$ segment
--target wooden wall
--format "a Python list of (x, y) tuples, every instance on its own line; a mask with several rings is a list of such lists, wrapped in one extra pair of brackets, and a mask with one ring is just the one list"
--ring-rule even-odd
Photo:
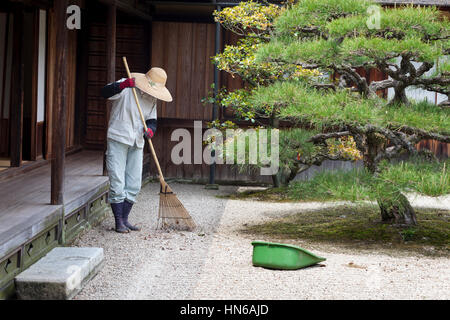
[(5, 157), (5, 158), (9, 157), (9, 123), (8, 119), (0, 119), (0, 157)]
[(200, 100), (207, 96), (211, 85), (214, 81), (214, 67), (211, 62), (211, 58), (214, 54), (215, 34), (215, 25), (207, 23), (169, 22), (152, 22), (152, 49), (151, 66), (165, 69), (168, 76), (167, 87), (175, 100), (171, 103), (163, 102), (158, 102), (158, 118), (205, 120), (212, 120), (212, 105), (204, 106)]
[(47, 30), (46, 11), (31, 7), (23, 7), (20, 11), (23, 17), (22, 29), (18, 36), (21, 40), (21, 49), (14, 48), (13, 39), (13, 17), (18, 13), (0, 13), (0, 140), (0, 157), (10, 157), (10, 142), (13, 137), (9, 134), (13, 127), (9, 124), (11, 111), (11, 104), (13, 97), (11, 90), (12, 83), (11, 78), (13, 65), (11, 57), (20, 56), (20, 63), (26, 71), (24, 75), (24, 84), (20, 91), (23, 112), (19, 117), (22, 124), (22, 138), (20, 142), (23, 160), (35, 160), (42, 157), (43, 153), (45, 123), (44, 119), (45, 109), (44, 93), (46, 86), (45, 71), (46, 63)]
[[(191, 135), (192, 141), (191, 147), (194, 151), (194, 130), (192, 121), (174, 121), (170, 119), (160, 119), (157, 132), (152, 140), (163, 172), (166, 178), (172, 178), (193, 179), (204, 183), (208, 183), (210, 174), (210, 166), (204, 163), (200, 164), (194, 164), (193, 151), (191, 155), (191, 164), (185, 164), (175, 165), (171, 159), (172, 148), (180, 142), (171, 140), (172, 133), (179, 128), (187, 129)], [(228, 182), (239, 181), (250, 183), (257, 182), (271, 183), (271, 176), (260, 176), (259, 171), (246, 173), (240, 173), (237, 168), (230, 165), (216, 165), (216, 181)], [(154, 162), (149, 153), (149, 149), (146, 142), (145, 153), (144, 175), (156, 176), (157, 172)], [(203, 134), (205, 130), (205, 124), (204, 127)]]
[[(174, 146), (180, 142), (171, 140), (171, 135), (175, 130), (180, 128), (187, 129), (191, 135), (191, 147), (194, 151), (194, 120), (203, 121), (203, 133), (207, 128), (207, 122), (212, 121), (212, 104), (204, 105), (200, 101), (208, 95), (214, 82), (214, 66), (211, 60), (215, 53), (215, 35), (216, 25), (211, 23), (174, 22), (156, 21), (152, 23), (151, 44), (151, 66), (164, 68), (168, 75), (167, 87), (175, 100), (170, 103), (158, 101), (158, 129), (153, 141), (163, 171), (166, 177), (174, 178), (194, 179), (208, 183), (210, 174), (210, 166), (206, 164), (194, 164), (193, 151), (191, 155), (191, 164), (175, 165), (171, 158), (171, 153)], [(256, 173), (239, 173), (237, 169), (229, 165), (216, 165), (216, 181), (259, 181), (270, 182), (270, 177), (261, 177)], [(241, 88), (243, 84), (239, 77), (234, 78), (222, 72), (219, 85), (225, 86), (230, 90)], [(228, 44), (234, 43), (238, 40), (233, 34), (222, 30), (222, 41)], [(157, 172), (151, 157), (147, 153), (146, 157), (150, 163), (148, 170), (152, 176)], [(223, 115), (219, 112), (220, 118)]]
[[(158, 129), (153, 141), (163, 171), (168, 178), (198, 179), (206, 182), (209, 178), (210, 168), (207, 164), (189, 164), (175, 165), (171, 160), (172, 147), (179, 142), (171, 140), (172, 132), (179, 128), (185, 128), (191, 132), (193, 138), (194, 119), (203, 121), (206, 130), (206, 121), (212, 121), (212, 105), (204, 106), (200, 101), (207, 96), (214, 79), (214, 67), (210, 59), (214, 55), (215, 33), (215, 23), (165, 22), (153, 22), (149, 25), (143, 22), (123, 23), (119, 20), (117, 30), (116, 80), (126, 76), (122, 63), (122, 56), (126, 56), (132, 72), (146, 73), (150, 67), (160, 67), (165, 69), (168, 75), (167, 87), (175, 100), (170, 103), (158, 101)], [(92, 149), (103, 149), (106, 137), (105, 116), (106, 100), (100, 96), (100, 90), (106, 83), (106, 24), (97, 20), (90, 23), (88, 35), (88, 51), (86, 93), (86, 116), (85, 147)], [(257, 180), (256, 175), (241, 174), (230, 166), (217, 166), (216, 176), (217, 180)], [(146, 145), (146, 150), (144, 175), (156, 175), (156, 168)], [(227, 74), (222, 79), (228, 79)]]
[(428, 149), (429, 150), (439, 158), (446, 158), (450, 157), (450, 144), (448, 143), (444, 143), (433, 140), (423, 140), (416, 146), (418, 150)]
[[(244, 83), (241, 78), (237, 75), (233, 76), (221, 70), (220, 75), (220, 81), (221, 87), (225, 87), (229, 91), (233, 91), (237, 89), (240, 89), (244, 87)], [(236, 45), (238, 41), (241, 37), (230, 31), (224, 30), (222, 33), (223, 42), (221, 52), (223, 52), (225, 45)], [(233, 108), (225, 108), (220, 111), (221, 118), (226, 119), (231, 119), (235, 117)]]
[[(106, 100), (100, 94), (101, 89), (106, 83), (106, 23), (94, 22), (90, 24), (88, 39), (87, 91), (86, 102), (86, 114), (81, 116), (86, 117), (86, 124), (84, 142), (85, 147), (92, 149), (103, 149), (106, 133), (105, 120)], [(147, 25), (144, 23), (139, 24), (117, 24), (117, 31), (116, 80), (126, 77), (126, 72), (123, 66), (122, 57), (126, 56), (132, 72), (146, 73), (148, 71), (150, 58), (148, 42), (149, 40), (149, 33)]]
[(10, 132), (9, 127), (9, 109), (11, 94), (11, 88), (10, 84), (12, 52), (13, 28), (13, 15), (5, 12), (6, 13), (0, 13), (0, 157), (9, 157)]
[[(158, 118), (202, 120), (212, 121), (212, 104), (205, 105), (201, 103), (201, 99), (206, 98), (212, 90), (211, 86), (214, 82), (214, 66), (211, 59), (215, 53), (215, 24), (209, 23), (167, 22), (152, 22), (152, 67), (158, 66), (164, 68), (169, 76), (167, 86), (175, 101), (170, 103), (158, 102)], [(233, 76), (221, 70), (219, 80), (219, 87), (224, 87), (231, 91), (242, 88), (244, 84), (239, 76)], [(232, 32), (221, 29), (221, 52), (225, 45), (236, 44), (239, 37)], [(220, 118), (230, 118), (234, 112), (229, 108), (219, 112)]]

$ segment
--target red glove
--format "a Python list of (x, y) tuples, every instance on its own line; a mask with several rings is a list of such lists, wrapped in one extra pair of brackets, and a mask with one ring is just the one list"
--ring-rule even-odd
[(130, 88), (135, 87), (135, 79), (133, 78), (129, 78), (119, 84), (120, 89), (122, 90), (126, 88)]
[(153, 130), (151, 128), (147, 128), (147, 130), (146, 132), (144, 128), (144, 135), (147, 139), (151, 139), (154, 135)]

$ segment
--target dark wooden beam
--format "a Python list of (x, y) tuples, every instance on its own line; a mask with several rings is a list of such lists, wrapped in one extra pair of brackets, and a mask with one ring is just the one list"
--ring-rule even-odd
[(88, 77), (89, 55), (89, 34), (91, 22), (86, 10), (83, 10), (81, 17), (82, 21), (81, 22), (82, 26), (81, 29), (77, 31), (78, 36), (77, 41), (77, 61), (76, 98), (76, 114), (80, 115), (75, 118), (75, 130), (76, 143), (81, 146), (85, 146), (86, 134), (87, 114), (86, 114), (88, 98)]
[(53, 134), (51, 172), (51, 205), (59, 205), (63, 204), (64, 194), (65, 158), (66, 121), (67, 97), (67, 68), (68, 36), (66, 23), (68, 0), (59, 0), (54, 2), (54, 8), (56, 24), (56, 46), (57, 50), (55, 60), (55, 87), (53, 101)]
[[(115, 3), (108, 6), (107, 29), (106, 43), (107, 61), (107, 76), (106, 83), (110, 83), (115, 81), (116, 61), (116, 40), (117, 18), (117, 7)], [(110, 115), (110, 111), (112, 104), (110, 101), (106, 101), (105, 120), (105, 129), (107, 130), (109, 122)], [(107, 175), (106, 162), (106, 156), (104, 156), (103, 167), (103, 175), (106, 176)], [(104, 151), (106, 151), (107, 144), (107, 140), (105, 135)]]
[(135, 7), (134, 7), (127, 3), (119, 0), (99, 0), (99, 2), (103, 3), (109, 6), (113, 5), (117, 6), (117, 9), (129, 14), (140, 18), (144, 20), (151, 21), (152, 19), (151, 15)]
[(11, 167), (20, 167), (22, 160), (22, 149), (23, 127), (23, 103), (24, 81), (24, 67), (22, 54), (23, 16), (23, 5), (17, 5), (14, 9), (13, 38), (13, 57), (12, 62), (11, 85), (10, 121), (10, 153)]
[(24, 4), (25, 6), (32, 7), (37, 7), (43, 9), (47, 9), (51, 7), (52, 0), (13, 0), (9, 0), (9, 2), (16, 3)]
[[(233, 1), (221, 1), (217, 0), (217, 1), (212, 0), (209, 2), (198, 2), (194, 0), (190, 1), (184, 1), (168, 0), (164, 1), (158, 0), (143, 0), (146, 4), (151, 5), (167, 5), (172, 6), (170, 5), (185, 6), (202, 6), (215, 7), (218, 5), (222, 7), (230, 7), (240, 5), (238, 4), (242, 1), (241, 0)], [(281, 4), (283, 0), (269, 0), (268, 2), (270, 3), (277, 4)]]
[(87, 92), (89, 56), (89, 32), (90, 24), (88, 16), (85, 11), (81, 11), (81, 29), (77, 31), (77, 67), (76, 90), (77, 94), (75, 96), (75, 114), (80, 115), (75, 117), (75, 144), (82, 146), (84, 146), (85, 140), (86, 124), (87, 118), (86, 114)]

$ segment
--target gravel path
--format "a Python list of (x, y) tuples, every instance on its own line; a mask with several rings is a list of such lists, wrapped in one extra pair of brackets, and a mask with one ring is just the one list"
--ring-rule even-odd
[[(112, 216), (77, 240), (73, 246), (103, 247), (105, 251), (105, 266), (74, 299), (288, 299), (450, 299), (450, 259), (445, 257), (434, 258), (408, 255), (394, 256), (380, 252), (344, 250), (330, 246), (296, 243), (327, 259), (322, 265), (294, 271), (276, 271), (253, 267), (251, 263), (252, 251), (251, 238), (237, 232), (246, 223), (259, 222), (305, 210), (329, 206), (334, 204), (308, 203), (270, 203), (219, 199), (214, 196), (236, 191), (236, 187), (224, 186), (218, 191), (206, 191), (202, 185), (171, 184), (199, 227), (195, 232), (164, 232), (155, 230), (159, 188), (158, 184), (148, 184), (142, 191), (129, 219), (141, 225), (143, 229), (140, 233), (118, 234), (110, 230), (113, 226)], [(449, 208), (449, 197), (435, 200), (416, 198), (413, 203), (427, 201), (429, 206)]]

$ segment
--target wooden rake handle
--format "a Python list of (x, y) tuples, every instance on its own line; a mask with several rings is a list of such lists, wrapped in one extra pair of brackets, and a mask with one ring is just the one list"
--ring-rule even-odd
[[(150, 137), (148, 140), (153, 157), (158, 170), (159, 176), (160, 181), (162, 185), (167, 185), (164, 180), (164, 178), (158, 159), (151, 140)], [(148, 129), (145, 120), (137, 95), (136, 90), (134, 87), (132, 89), (134, 96), (139, 112), (145, 131)], [(127, 72), (128, 78), (131, 78), (131, 74), (129, 68), (126, 57), (123, 57), (123, 61)]]

